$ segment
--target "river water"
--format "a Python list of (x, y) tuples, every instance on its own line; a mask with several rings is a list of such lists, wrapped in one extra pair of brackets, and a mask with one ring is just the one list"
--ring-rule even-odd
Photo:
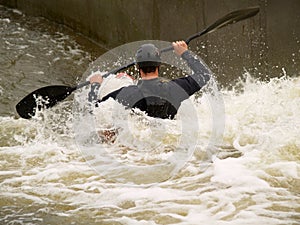
[[(75, 139), (72, 107), (73, 103), (72, 96), (56, 107), (41, 113), (31, 120), (25, 120), (18, 117), (14, 109), (16, 103), (28, 93), (43, 86), (58, 84), (73, 85), (77, 83), (96, 55), (100, 55), (104, 50), (66, 29), (39, 18), (28, 17), (16, 10), (9, 10), (0, 6), (1, 52), (0, 107), (0, 224), (183, 224), (300, 224), (300, 182), (299, 178), (300, 166), (300, 117), (300, 80), (297, 74), (287, 74), (283, 77), (274, 78), (267, 82), (259, 81), (249, 74), (241, 74), (242, 79), (232, 90), (221, 89), (225, 113), (225, 125), (221, 141), (211, 152), (207, 144), (212, 137), (211, 120), (213, 115), (208, 99), (209, 93), (191, 99), (202, 131), (197, 134), (191, 132), (187, 136), (179, 132), (183, 129), (173, 121), (152, 119), (142, 115), (133, 115), (116, 105), (113, 109), (118, 111), (117, 118), (111, 119), (111, 101), (97, 111), (102, 123), (110, 124), (117, 121), (122, 128), (119, 136), (114, 143), (104, 144), (107, 151), (117, 155), (121, 159), (142, 164), (152, 163), (156, 160), (145, 153), (147, 148), (154, 148), (158, 157), (165, 157), (178, 142), (179, 136), (183, 143), (197, 139), (195, 151), (183, 168), (166, 180), (169, 171), (158, 171), (157, 176), (165, 175), (163, 179), (151, 180), (152, 184), (144, 185), (137, 184), (150, 180), (141, 171), (132, 183), (125, 182), (127, 177), (112, 179), (104, 172), (95, 169), (88, 161)], [(189, 108), (184, 104), (179, 116), (188, 121)], [(141, 150), (148, 158), (137, 155), (132, 150)], [(186, 125), (185, 132), (193, 127), (193, 123)], [(157, 153), (161, 149), (166, 155)]]

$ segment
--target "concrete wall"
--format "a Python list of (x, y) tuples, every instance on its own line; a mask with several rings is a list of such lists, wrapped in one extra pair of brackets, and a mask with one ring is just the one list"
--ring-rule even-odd
[(132, 41), (152, 39), (170, 41), (187, 38), (191, 34), (196, 33), (231, 11), (256, 5), (260, 6), (260, 13), (253, 18), (221, 29), (191, 43), (192, 50), (197, 51), (206, 61), (221, 80), (235, 79), (246, 69), (256, 76), (265, 77), (281, 76), (285, 70), (288, 75), (300, 75), (300, 0), (174, 0), (44, 0), (0, 0), (0, 4), (20, 9), (25, 13), (36, 16), (42, 16), (59, 23), (64, 24), (81, 33), (110, 48)]

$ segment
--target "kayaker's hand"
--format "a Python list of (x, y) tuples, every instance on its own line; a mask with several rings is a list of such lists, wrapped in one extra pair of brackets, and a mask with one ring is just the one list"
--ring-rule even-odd
[(89, 80), (91, 84), (93, 83), (97, 83), (101, 84), (103, 80), (102, 76), (100, 74), (96, 74), (92, 76)]
[(188, 47), (186, 43), (184, 42), (186, 41), (177, 41), (172, 43), (175, 53), (180, 56), (186, 51), (188, 50)]

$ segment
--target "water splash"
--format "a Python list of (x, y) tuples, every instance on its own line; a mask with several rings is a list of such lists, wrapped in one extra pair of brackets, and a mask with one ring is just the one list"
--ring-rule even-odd
[[(219, 146), (221, 153), (211, 161), (201, 160), (201, 152), (196, 151), (189, 163), (172, 178), (155, 186), (146, 187), (140, 186), (130, 187), (109, 181), (93, 171), (83, 159), (80, 152), (73, 143), (72, 124), (69, 120), (72, 116), (66, 105), (62, 104), (53, 109), (43, 112), (43, 116), (31, 121), (9, 118), (1, 118), (1, 123), (16, 130), (33, 129), (35, 133), (29, 141), (24, 139), (29, 133), (23, 132), (23, 138), (14, 139), (14, 135), (2, 130), (12, 141), (4, 143), (0, 149), (1, 169), (1, 196), (3, 200), (1, 206), (1, 222), (28, 221), (38, 224), (51, 223), (59, 221), (78, 222), (83, 220), (90, 224), (101, 222), (141, 224), (141, 222), (157, 224), (173, 223), (178, 224), (197, 224), (201, 223), (220, 224), (242, 224), (262, 222), (272, 224), (296, 224), (299, 216), (297, 209), (300, 199), (296, 196), (299, 191), (299, 154), (300, 145), (297, 135), (299, 131), (299, 116), (300, 83), (299, 78), (276, 78), (268, 82), (263, 82), (248, 76), (240, 85), (239, 91), (231, 90), (223, 90), (226, 113), (226, 122), (223, 146)], [(202, 128), (199, 143), (208, 141), (210, 131), (209, 127), (210, 107), (204, 96), (194, 101), (201, 120)], [(143, 120), (135, 122), (131, 129), (145, 139), (140, 131), (148, 124)], [(101, 125), (112, 122), (106, 114), (102, 112)], [(125, 110), (120, 108), (120, 124), (122, 116), (130, 116)], [(120, 135), (131, 144), (132, 139), (120, 131)], [(152, 126), (161, 125), (161, 121), (154, 120)], [(102, 108), (108, 111), (111, 106), (109, 102)], [(155, 145), (156, 141), (149, 139), (147, 145)], [(177, 137), (168, 139), (167, 143), (175, 141)], [(171, 133), (176, 134), (171, 122)], [(127, 157), (136, 157), (128, 153)], [(139, 117), (133, 117), (134, 121)]]

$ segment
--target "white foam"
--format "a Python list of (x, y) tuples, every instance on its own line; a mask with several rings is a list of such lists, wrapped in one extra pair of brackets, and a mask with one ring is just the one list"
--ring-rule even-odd
[[(196, 224), (297, 224), (299, 213), (295, 211), (300, 199), (297, 195), (299, 188), (295, 185), (299, 177), (299, 107), (300, 91), (299, 78), (275, 79), (267, 83), (248, 78), (244, 86), (243, 92), (223, 91), (226, 109), (226, 124), (223, 143), (232, 148), (236, 147), (241, 154), (222, 159), (215, 154), (212, 161), (205, 161), (193, 156), (189, 163), (170, 180), (152, 185), (127, 185), (111, 181), (95, 171), (85, 161), (73, 141), (71, 114), (63, 105), (54, 110), (43, 114), (39, 121), (36, 117), (32, 121), (10, 118), (1, 118), (1, 126), (18, 132), (26, 127), (29, 131), (18, 134), (21, 141), (6, 143), (0, 149), (1, 165), (4, 167), (0, 173), (1, 179), (1, 198), (8, 200), (18, 199), (21, 206), (30, 204), (36, 206), (39, 213), (53, 212), (57, 216), (75, 218), (93, 217), (100, 223), (104, 221), (117, 222), (125, 224), (155, 224), (162, 223), (191, 225)], [(158, 151), (163, 144), (172, 144), (176, 147), (181, 128), (176, 121), (150, 119), (145, 115), (133, 116), (120, 105), (115, 105), (113, 101), (108, 101), (97, 110), (98, 124), (85, 123), (86, 127), (80, 127), (83, 134), (88, 133), (88, 128), (93, 125), (104, 128), (109, 125), (122, 127), (118, 144), (122, 143), (141, 151), (153, 146)], [(191, 132), (182, 143), (187, 144), (197, 137), (197, 147), (205, 149), (211, 134), (210, 107), (205, 97), (193, 102), (201, 127), (201, 132), (196, 134)], [(105, 149), (111, 154), (117, 154), (120, 146), (111, 144)], [(135, 160), (135, 151), (124, 152), (122, 156)], [(180, 117), (189, 116), (185, 103)], [(31, 140), (23, 138), (36, 131)], [(219, 151), (229, 151), (230, 149), (219, 147)], [(79, 101), (84, 101), (86, 95), (80, 96)], [(57, 115), (65, 115), (65, 120)], [(156, 138), (146, 139), (149, 135)], [(141, 176), (146, 173), (140, 170)], [(114, 115), (113, 119), (107, 115)], [(4, 131), (3, 135), (10, 135)], [(9, 212), (11, 216), (15, 212)]]
[(10, 23), (11, 22), (9, 18), (0, 18), (0, 22)]
[(20, 14), (18, 15), (23, 15), (23, 14), (20, 10), (14, 9), (12, 9), (13, 13)]

